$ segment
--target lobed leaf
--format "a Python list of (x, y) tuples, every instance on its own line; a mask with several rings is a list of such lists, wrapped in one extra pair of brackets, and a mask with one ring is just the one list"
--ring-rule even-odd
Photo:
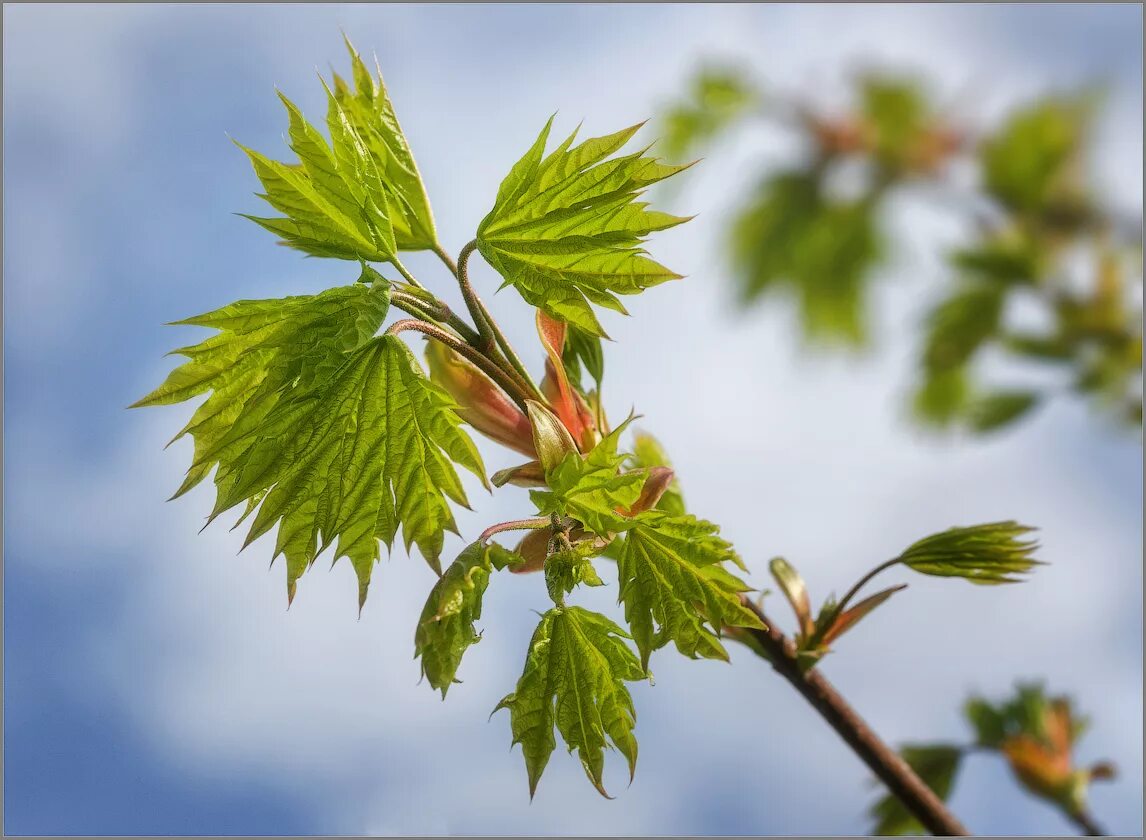
[(741, 604), (739, 594), (751, 589), (723, 566), (725, 562), (740, 563), (731, 546), (717, 536), (717, 526), (688, 515), (673, 516), (659, 511), (650, 511), (639, 515), (628, 529), (617, 561), (620, 582), (619, 601), (624, 604), (626, 618), (645, 667), (652, 652), (672, 641), (681, 653), (691, 658), (705, 657), (727, 660), (728, 656), (718, 639), (724, 626), (764, 628), (757, 616)]
[(274, 299), (238, 301), (214, 311), (174, 323), (215, 328), (220, 333), (192, 346), (171, 351), (190, 360), (171, 372), (163, 384), (131, 407), (175, 404), (211, 392), (187, 424), (171, 442), (191, 433), (195, 443), (192, 467), (175, 497), (187, 492), (209, 474), (213, 467), (230, 456), (222, 443), (227, 436), (258, 428), (269, 411), (287, 394), (308, 391), (329, 378), (346, 361), (347, 355), (365, 343), (381, 326), (389, 306), (388, 283), (368, 268), (362, 278), (372, 282), (332, 288), (317, 294)]
[(286, 556), (288, 599), (293, 598), (298, 578), (328, 546), (335, 544), (335, 559), (349, 557), (359, 580), (359, 606), (364, 603), (374, 563), (379, 559), (379, 538), (390, 547), (400, 525), (407, 551), (414, 543), (436, 571), (445, 530), (455, 528), (448, 500), (465, 505), (466, 497), (452, 463), (457, 463), (484, 479), (484, 469), (474, 444), (461, 429), (453, 401), (421, 372), (408, 348), (394, 335), (370, 339), (344, 357), (343, 364), (308, 390), (296, 389), (286, 393), (264, 409), (235, 424), (192, 463), (192, 474), (197, 476), (216, 463), (217, 499), (210, 519), (244, 501), (254, 518), (245, 545), (279, 525), (274, 555)]
[(602, 537), (621, 531), (629, 526), (630, 520), (622, 511), (629, 509), (640, 496), (646, 479), (645, 471), (620, 472), (625, 456), (617, 453), (618, 439), (630, 422), (631, 418), (603, 439), (584, 456), (574, 452), (569, 453), (555, 467), (546, 470), (547, 490), (531, 490), (531, 498), (541, 515), (558, 514), (576, 519), (590, 532)]
[(380, 77), (375, 81), (348, 41), (356, 90), (335, 75), (335, 91), (327, 87), (329, 143), (290, 100), (279, 94), (288, 112), (290, 145), (300, 161), (296, 164), (279, 163), (239, 144), (248, 155), (265, 191), (261, 195), (282, 217), (246, 216), (282, 238), (284, 243), (314, 256), (392, 262), (399, 251), (436, 248), (436, 235), (425, 189)]
[(555, 607), (544, 614), (532, 637), (524, 670), (514, 692), (504, 698), (494, 710), (509, 709), (513, 744), (521, 744), (527, 770), (531, 799), (556, 744), (554, 733), (555, 726), (571, 752), (576, 751), (588, 778), (602, 795), (608, 796), (602, 781), (605, 747), (615, 748), (626, 758), (632, 778), (637, 757), (637, 743), (633, 733), (636, 713), (625, 682), (643, 679), (646, 673), (625, 641), (627, 634), (605, 616), (577, 607)]
[(592, 336), (605, 335), (590, 303), (625, 313), (618, 295), (630, 295), (679, 276), (646, 256), (641, 245), (647, 234), (680, 224), (688, 219), (646, 209), (648, 204), (636, 200), (645, 188), (686, 168), (666, 165), (642, 151), (610, 159), (641, 127), (636, 125), (604, 137), (592, 138), (574, 146), (575, 132), (547, 156), (545, 149), (552, 123), (551, 118), (531, 148), (513, 167), (500, 186), (494, 206), (478, 227), (477, 245), (482, 255), (528, 303)]
[(473, 624), (481, 617), (482, 601), (493, 566), (491, 556), (495, 550), (505, 551), (498, 546), (475, 542), (466, 547), (433, 587), (421, 614), (415, 635), (415, 656), (421, 659), (422, 672), (432, 687), (441, 691), (444, 699), (449, 686), (456, 681), (455, 675), (466, 650), (481, 639)]

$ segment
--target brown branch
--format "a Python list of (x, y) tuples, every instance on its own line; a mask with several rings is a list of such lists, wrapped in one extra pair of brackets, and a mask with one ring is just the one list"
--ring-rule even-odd
[(735, 635), (749, 636), (752, 648), (761, 651), (776, 671), (795, 687), (832, 727), (918, 821), (932, 834), (943, 836), (967, 836), (970, 832), (950, 811), (945, 804), (894, 750), (877, 735), (816, 668), (802, 673), (798, 665), (795, 646), (763, 612), (761, 608), (746, 596), (742, 596), (743, 604), (758, 616), (768, 629), (735, 628)]
[(1084, 810), (1073, 812), (1066, 814), (1086, 836), (1105, 836), (1107, 832), (1095, 821), (1088, 811)]

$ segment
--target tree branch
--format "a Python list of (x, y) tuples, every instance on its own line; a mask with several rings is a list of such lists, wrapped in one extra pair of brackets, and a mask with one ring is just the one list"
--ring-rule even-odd
[(1094, 819), (1086, 809), (1079, 811), (1066, 814), (1086, 836), (1105, 836), (1106, 832)]
[(734, 637), (747, 636), (751, 639), (750, 647), (767, 658), (777, 672), (796, 688), (924, 827), (935, 836), (967, 836), (970, 832), (949, 810), (943, 801), (923, 782), (898, 753), (881, 740), (878, 736), (816, 668), (803, 673), (798, 665), (795, 646), (750, 598), (742, 596), (743, 605), (756, 614), (768, 629), (732, 628)]

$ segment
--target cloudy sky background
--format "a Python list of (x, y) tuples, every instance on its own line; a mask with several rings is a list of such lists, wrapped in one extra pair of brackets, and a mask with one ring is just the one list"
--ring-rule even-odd
[[(866, 770), (798, 696), (746, 651), (734, 650), (732, 665), (654, 656), (655, 686), (636, 686), (641, 759), (631, 788), (613, 759), (605, 779), (618, 799), (605, 802), (588, 786), (576, 761), (557, 751), (531, 805), (519, 750), (509, 751), (508, 716), (486, 716), (516, 678), (544, 591), (537, 576), (495, 580), (486, 599), (483, 643), (472, 649), (446, 703), (418, 680), (412, 629), (433, 576), (420, 560), (397, 554), (381, 568), (361, 621), (349, 565), (307, 574), (291, 612), (266, 539), (236, 557), (240, 537), (221, 523), (197, 535), (212, 498), (206, 486), (168, 505), (190, 453), (189, 440), (162, 450), (192, 409), (124, 410), (171, 368), (163, 353), (200, 333), (160, 324), (239, 299), (303, 293), (355, 279), (353, 265), (301, 258), (231, 211), (258, 211), (255, 176), (227, 135), (268, 153), (286, 152), (276, 85), (314, 116), (325, 112), (314, 68), (346, 68), (338, 27), (378, 58), (429, 188), (443, 241), (456, 252), (487, 210), (501, 178), (555, 108), (559, 126), (599, 134), (654, 114), (706, 56), (738, 58), (780, 88), (835, 98), (850, 70), (875, 64), (917, 72), (972, 119), (987, 123), (1013, 103), (1045, 90), (1101, 80), (1109, 85), (1094, 173), (1120, 210), (1142, 213), (1142, 10), (1136, 6), (253, 6), (4, 6), (4, 567), (5, 832), (10, 833), (858, 833), (873, 793)], [(1142, 833), (1142, 492), (1140, 439), (1112, 431), (1080, 404), (1057, 403), (1014, 431), (988, 440), (937, 441), (916, 433), (903, 416), (916, 324), (943, 275), (936, 252), (967, 233), (951, 212), (914, 200), (889, 211), (906, 236), (875, 297), (877, 348), (859, 362), (803, 356), (783, 306), (735, 312), (716, 238), (747, 172), (784, 153), (772, 137), (751, 135), (713, 150), (671, 199), (699, 219), (654, 240), (653, 253), (690, 279), (653, 290), (631, 304), (634, 319), (612, 318), (606, 391), (614, 417), (635, 405), (672, 454), (694, 511), (721, 522), (764, 587), (766, 559), (781, 553), (802, 570), (817, 600), (920, 536), (951, 525), (1012, 517), (1041, 526), (1046, 566), (1021, 588), (988, 589), (922, 578), (843, 641), (824, 670), (889, 741), (966, 738), (958, 707), (969, 690), (1005, 695), (1015, 678), (1042, 677), (1094, 716), (1079, 759), (1112, 758), (1122, 770), (1117, 782), (1094, 788), (1093, 810), (1114, 833)], [(974, 757), (964, 767), (952, 805), (974, 832), (1044, 834), (1071, 830), (1052, 809), (1021, 794), (997, 759)], [(528, 513), (522, 490), (489, 497), (472, 482), (475, 511), (458, 518), (469, 538), (487, 523)], [(534, 346), (525, 307), (507, 291), (492, 300), (518, 346)], [(449, 296), (445, 275), (432, 260), (411, 258), (416, 274)], [(476, 283), (491, 293), (497, 279), (480, 263)], [(515, 459), (485, 447), (491, 470)], [(583, 602), (613, 610), (611, 589)]]

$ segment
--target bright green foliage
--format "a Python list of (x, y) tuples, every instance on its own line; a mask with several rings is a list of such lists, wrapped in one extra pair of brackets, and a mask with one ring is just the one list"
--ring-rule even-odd
[(244, 147), (265, 190), (261, 197), (284, 216), (271, 218), (247, 216), (283, 239), (285, 243), (314, 256), (359, 260), (394, 261), (399, 250), (432, 248), (436, 241), (428, 202), (410, 151), (380, 79), (376, 83), (350, 45), (356, 88), (353, 94), (342, 80), (337, 80), (335, 92), (327, 88), (329, 143), (289, 100), (280, 94), (290, 118), (289, 136), (292, 150), (298, 155), (299, 164), (282, 164)]
[(220, 440), (211, 455), (219, 460), (216, 480), (218, 494), (212, 518), (242, 502), (260, 503), (245, 544), (280, 524), (274, 555), (286, 556), (288, 597), (293, 597), (296, 581), (322, 551), (337, 540), (334, 557), (348, 556), (359, 578), (359, 604), (364, 603), (373, 565), (379, 557), (378, 539), (390, 546), (401, 524), (406, 548), (415, 543), (429, 563), (437, 569), (445, 529), (455, 529), (447, 498), (464, 505), (466, 496), (450, 459), (484, 478), (484, 471), (476, 447), (460, 428), (453, 402), (421, 372), (408, 348), (397, 337), (385, 336), (370, 340), (351, 353), (336, 371), (309, 390), (280, 400), (257, 422), (234, 428)]
[[(946, 800), (950, 795), (963, 753), (960, 747), (948, 744), (918, 744), (901, 747), (900, 755), (941, 800)], [(871, 830), (873, 835), (897, 836), (927, 833), (922, 826), (911, 814), (898, 798), (889, 794), (875, 803), (869, 813), (875, 824)]]
[(667, 154), (673, 157), (680, 157), (691, 152), (730, 127), (753, 106), (759, 96), (743, 73), (731, 68), (706, 67), (690, 80), (687, 99), (675, 104), (664, 115), (664, 146)]
[(630, 295), (679, 276), (645, 256), (640, 244), (648, 234), (680, 224), (687, 219), (649, 210), (646, 203), (636, 200), (643, 189), (687, 167), (666, 165), (640, 151), (608, 160), (640, 129), (638, 125), (572, 146), (576, 132), (546, 157), (545, 148), (552, 122), (551, 118), (532, 147), (514, 166), (501, 185), (493, 208), (479, 226), (477, 240), (480, 253), (527, 302), (591, 335), (605, 335), (589, 303), (625, 312), (617, 295)]
[(334, 75), (334, 95), (327, 121), (334, 122), (336, 108), (340, 109), (345, 120), (362, 141), (390, 191), (392, 201), (396, 200), (398, 211), (393, 214), (392, 221), (398, 250), (421, 250), (434, 248), (437, 244), (437, 237), (428, 197), (413, 156), (395, 113), (382, 79), (381, 70), (376, 66), (376, 77), (372, 75), (353, 46), (347, 41), (352, 61), (353, 90), (338, 74)]
[(544, 570), (545, 581), (550, 598), (556, 603), (560, 604), (564, 602), (564, 596), (573, 591), (578, 585), (599, 586), (604, 585), (589, 557), (596, 553), (592, 543), (588, 542), (554, 552), (546, 558)]
[(509, 709), (514, 744), (521, 744), (526, 763), (531, 798), (555, 745), (554, 726), (560, 733), (571, 752), (576, 750), (588, 777), (601, 794), (608, 796), (603, 785), (604, 749), (611, 744), (626, 758), (632, 777), (637, 756), (637, 743), (634, 736), (635, 711), (625, 682), (643, 679), (647, 674), (624, 640), (629, 636), (605, 616), (576, 607), (555, 607), (544, 614), (531, 640), (525, 668), (514, 692), (503, 699), (494, 710)]
[(880, 259), (883, 248), (876, 225), (875, 206), (868, 198), (851, 199), (833, 198), (826, 193), (823, 168), (785, 172), (765, 178), (731, 228), (731, 254), (739, 279), (739, 296), (746, 303), (757, 299), (769, 290), (783, 286), (796, 298), (805, 334), (813, 340), (857, 344), (865, 342), (864, 282)]
[(275, 299), (238, 301), (220, 309), (174, 323), (215, 328), (219, 333), (195, 345), (171, 352), (190, 359), (171, 373), (163, 384), (132, 407), (175, 404), (211, 392), (175, 440), (190, 433), (196, 441), (192, 465), (176, 497), (198, 484), (218, 462), (224, 471), (232, 458), (232, 441), (246, 432), (258, 429), (269, 411), (284, 398), (295, 393), (305, 393), (328, 379), (346, 361), (347, 355), (367, 341), (383, 323), (389, 304), (388, 284), (370, 270), (362, 278), (376, 282), (331, 288), (318, 294)]
[(449, 687), (455, 681), (455, 676), (465, 651), (481, 639), (473, 624), (481, 617), (482, 600), (492, 569), (502, 567), (507, 559), (505, 550), (495, 544), (487, 545), (476, 542), (466, 547), (433, 587), (421, 615), (415, 635), (415, 656), (420, 657), (422, 672), (432, 687), (441, 691), (444, 698)]
[(626, 457), (617, 453), (618, 438), (627, 426), (627, 422), (603, 438), (597, 446), (583, 457), (574, 452), (563, 459), (556, 468), (548, 472), (546, 478), (549, 489), (531, 491), (530, 497), (541, 515), (555, 514), (575, 518), (590, 531), (601, 536), (625, 530), (630, 520), (620, 511), (630, 507), (639, 496), (646, 477), (640, 472), (621, 473), (620, 469)]
[(915, 543), (900, 555), (899, 560), (913, 570), (923, 574), (947, 577), (960, 577), (978, 584), (1014, 583), (1023, 579), (1016, 576), (1028, 573), (1039, 563), (1031, 556), (1037, 545), (1036, 541), (1021, 538), (1035, 529), (1011, 521), (1006, 521), (973, 526), (952, 528), (925, 538)]
[(672, 641), (681, 653), (691, 658), (705, 657), (727, 660), (728, 656), (718, 638), (724, 625), (764, 629), (757, 616), (741, 604), (739, 596), (751, 588), (724, 567), (725, 562), (741, 564), (730, 544), (717, 536), (717, 526), (688, 515), (674, 516), (658, 511), (650, 511), (639, 515), (628, 531), (618, 562), (620, 584), (619, 600), (625, 605), (625, 615), (645, 668), (652, 652)]
[[(647, 432), (636, 432), (632, 444), (633, 451), (629, 458), (631, 465), (637, 469), (656, 467), (672, 467), (671, 462), (658, 440)], [(656, 505), (656, 509), (664, 511), (675, 516), (686, 514), (686, 508), (679, 480), (675, 477)]]

